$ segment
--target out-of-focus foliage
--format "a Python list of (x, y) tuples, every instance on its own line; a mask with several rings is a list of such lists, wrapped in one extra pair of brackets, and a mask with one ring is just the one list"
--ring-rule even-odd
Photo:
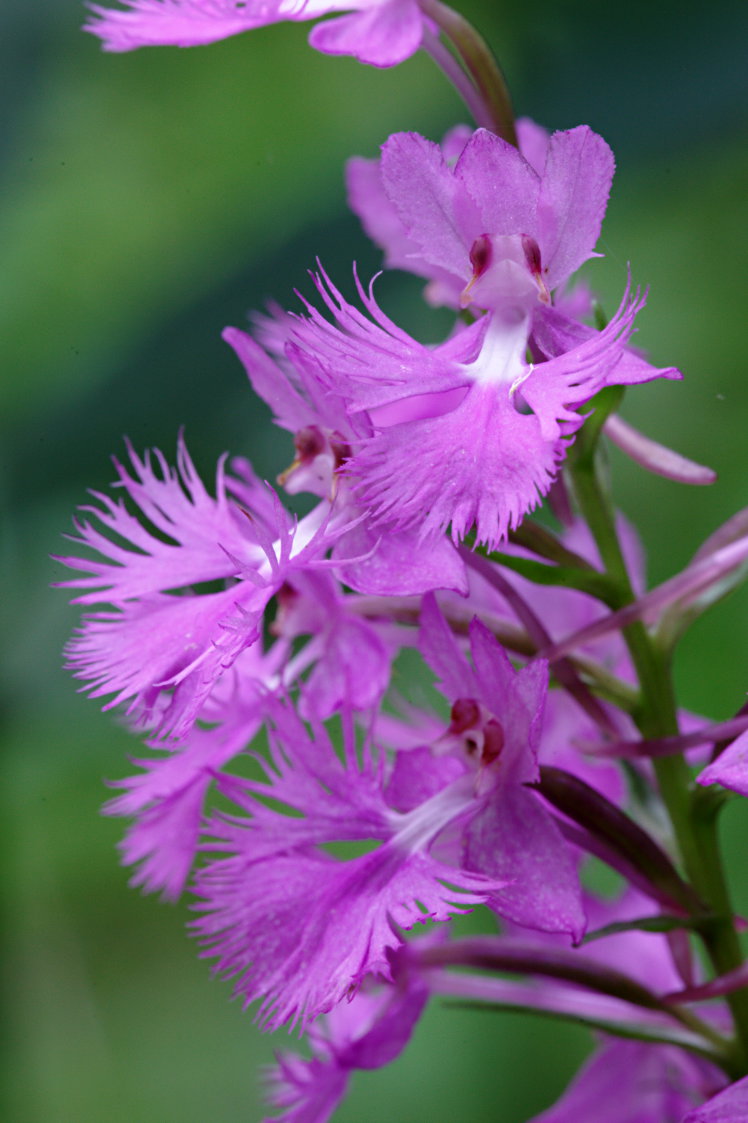
[[(251, 397), (219, 333), (271, 296), (290, 306), (317, 254), (344, 285), (354, 257), (367, 277), (379, 261), (344, 209), (341, 164), (350, 153), (372, 155), (390, 131), (413, 128), (435, 138), (465, 113), (425, 56), (387, 73), (316, 55), (306, 47), (304, 26), (274, 27), (207, 48), (107, 56), (77, 30), (83, 12), (74, 0), (10, 0), (1, 11), (3, 104), (0, 321), (5, 353), (0, 388), (3, 596), (3, 815), (8, 959), (4, 1118), (22, 1123), (231, 1123), (260, 1118), (257, 1065), (273, 1048), (209, 974), (182, 931), (188, 910), (168, 908), (128, 890), (113, 849), (122, 825), (99, 817), (104, 778), (121, 776), (137, 743), (75, 690), (60, 666), (59, 648), (76, 620), (63, 595), (46, 588), (58, 575), (47, 554), (58, 549), (74, 506), (112, 477), (106, 457), (121, 449), (121, 435), (171, 451), (181, 424), (205, 473), (224, 448), (251, 456), (270, 479), (289, 460), (289, 444)], [(650, 478), (613, 456), (616, 495), (644, 533), (654, 580), (682, 565), (709, 531), (746, 501), (744, 299), (748, 233), (744, 185), (748, 178), (748, 103), (743, 53), (748, 11), (742, 3), (601, 5), (595, 0), (488, 3), (471, 0), (464, 7), (499, 51), (519, 108), (553, 129), (586, 122), (607, 137), (619, 159), (602, 247), (607, 257), (588, 271), (612, 311), (630, 260), (635, 281), (652, 286), (638, 339), (657, 363), (679, 364), (687, 380), (629, 392), (624, 413), (648, 433), (719, 469), (720, 483), (699, 492)], [(519, 1123), (557, 1096), (586, 1048), (586, 1035), (531, 1020), (434, 1008), (408, 1051), (391, 1070), (361, 1076), (339, 1119), (366, 1123), (385, 1116), (414, 1123)], [(696, 626), (677, 663), (685, 704), (716, 719), (728, 716), (743, 703), (748, 682), (748, 596), (743, 590)], [(394, 277), (379, 282), (384, 305), (427, 339), (437, 339), (446, 321), (418, 305), (418, 286)], [(737, 846), (747, 842), (745, 805), (736, 801), (727, 821)], [(739, 907), (748, 908), (745, 886), (736, 885)]]

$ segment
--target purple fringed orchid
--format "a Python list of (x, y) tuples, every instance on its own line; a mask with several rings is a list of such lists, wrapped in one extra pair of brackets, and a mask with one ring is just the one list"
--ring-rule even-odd
[(311, 1026), (308, 1035), (313, 1055), (310, 1060), (285, 1052), (278, 1055), (277, 1064), (266, 1073), (268, 1099), (274, 1106), (283, 1110), (283, 1123), (326, 1123), (344, 1096), (352, 1071), (375, 1069), (391, 1063), (406, 1046), (427, 1002), (428, 990), (421, 976), (407, 968), (407, 957), (394, 952), (390, 957), (393, 983), (364, 986), (350, 1001), (341, 1003)]
[[(247, 466), (235, 463), (244, 476), (227, 477), (222, 460), (218, 465), (215, 499), (206, 491), (180, 439), (176, 471), (169, 467), (160, 452), (141, 460), (130, 448), (132, 474), (117, 462), (118, 484), (156, 532), (129, 513), (125, 503), (94, 492), (99, 505), (83, 508), (98, 524), (80, 520), (74, 542), (95, 552), (99, 557), (62, 557), (57, 560), (87, 575), (59, 583), (64, 587), (83, 590), (73, 602), (87, 606), (105, 603), (113, 607), (90, 613), (67, 648), (68, 663), (93, 698), (113, 694), (105, 708), (128, 702), (127, 713), (161, 738), (184, 739), (220, 677), (259, 638), (265, 606), (293, 572), (321, 561), (337, 533), (329, 528), (329, 504), (320, 504), (296, 526), (272, 492), (258, 482)], [(193, 587), (216, 581), (226, 583), (222, 590), (202, 593)]]
[[(284, 477), (288, 486), (318, 488), (348, 476), (358, 510), (366, 515), (358, 542), (385, 557), (381, 542), (374, 549), (370, 538), (437, 541), (449, 525), (455, 542), (475, 528), (478, 542), (495, 548), (549, 489), (583, 418), (583, 405), (605, 386), (679, 376), (673, 368), (657, 370), (626, 348), (644, 298), (626, 289), (620, 308), (606, 328), (599, 333), (553, 305), (552, 293), (594, 252), (612, 176), (613, 158), (605, 142), (585, 126), (550, 137), (528, 123), (523, 130), (527, 149), (543, 174), (515, 148), (485, 129), (455, 132), (445, 147), (460, 153), (453, 167), (439, 147), (414, 134), (397, 134), (384, 145), (381, 163), (354, 162), (349, 175), (353, 204), (375, 235), (393, 247), (389, 261), (430, 277), (446, 302), (487, 313), (435, 349), (420, 345), (390, 320), (357, 281), (363, 312), (346, 301), (322, 270), (314, 279), (332, 322), (305, 300), (306, 316), (265, 319), (258, 330), (275, 362), (249, 337), (231, 328), (224, 334), (245, 365), (255, 390), (270, 404), (282, 426), (296, 433), (297, 459)], [(390, 578), (388, 593), (406, 593), (402, 577), (397, 589)]]
[(413, 55), (421, 45), (424, 31), (424, 18), (417, 0), (122, 0), (123, 8), (109, 8), (91, 4), (92, 16), (84, 28), (101, 38), (105, 51), (122, 52), (145, 46), (171, 45), (185, 47), (212, 43), (252, 29), (284, 21), (308, 21), (332, 14), (337, 17), (317, 25), (309, 35), (310, 45), (325, 54), (353, 56), (362, 62), (379, 67), (393, 67)]
[[(209, 861), (196, 875), (194, 887), (201, 916), (192, 926), (210, 956), (217, 958), (216, 971), (235, 980), (235, 992), (247, 1005), (260, 998), (259, 1019), (272, 1029), (286, 1023), (305, 1025), (356, 992), (367, 974), (392, 980), (391, 953), (402, 945), (402, 932), (428, 920), (443, 921), (480, 903), (505, 886), (506, 881), (453, 863), (437, 854), (439, 836), (449, 827), (468, 821), (483, 807), (472, 773), (461, 774), (406, 810), (395, 809), (385, 788), (387, 759), (367, 741), (358, 750), (348, 716), (343, 714), (343, 754), (340, 758), (324, 729), (315, 722), (312, 736), (292, 708), (278, 703), (270, 707), (270, 760), (257, 757), (264, 780), (220, 778), (219, 788), (240, 813), (215, 813), (206, 829), (205, 850), (229, 855)], [(342, 842), (357, 843), (358, 857), (336, 858), (329, 847)]]
[[(437, 676), (439, 688), (451, 703), (451, 723), (446, 737), (434, 749), (469, 763), (476, 773), (476, 788), (481, 794), (481, 806), (462, 832), (461, 844), (465, 866), (511, 883), (490, 897), (489, 904), (503, 917), (530, 928), (569, 934), (576, 942), (582, 937), (586, 924), (575, 857), (541, 798), (525, 786), (539, 779), (538, 753), (547, 688), (548, 666), (540, 659), (515, 672), (499, 643), (477, 619), (470, 626), (471, 667), (432, 598), (427, 597), (422, 608), (421, 647), (425, 660)], [(405, 752), (397, 759), (402, 771), (410, 760), (412, 769), (435, 771), (437, 766)]]
[(599, 389), (618, 382), (619, 364), (643, 298), (626, 292), (620, 309), (606, 328), (558, 357), (538, 363), (527, 362), (529, 315), (510, 300), (433, 349), (416, 342), (383, 314), (370, 291), (358, 290), (368, 318), (347, 302), (323, 273), (315, 281), (335, 323), (328, 322), (312, 307), (291, 332), (294, 362), (328, 394), (344, 402), (351, 418), (365, 417), (373, 433), (354, 444), (343, 470), (350, 477), (360, 508), (368, 511), (373, 529), (417, 532), (430, 543), (450, 524), (453, 540), (462, 538), (475, 526), (477, 541), (493, 549), (549, 489), (566, 454), (569, 440), (585, 420), (579, 410)]
[(222, 334), (242, 362), (254, 391), (272, 409), (278, 426), (294, 434), (295, 459), (278, 479), (289, 493), (308, 492), (335, 502), (335, 519), (349, 525), (333, 542), (332, 555), (342, 580), (356, 591), (372, 595), (405, 596), (445, 588), (461, 594), (468, 592), (465, 567), (453, 545), (445, 536), (432, 538), (428, 549), (420, 549), (419, 527), (401, 527), (394, 522), (373, 527), (353, 491), (345, 468), (352, 454), (373, 438), (373, 427), (366, 413), (350, 414), (341, 399), (330, 393), (319, 377), (315, 357), (302, 354), (292, 338), (296, 318), (276, 310), (275, 316), (258, 317), (258, 334), (270, 355), (249, 334), (229, 327)]
[[(428, 299), (458, 308), (511, 311), (515, 321), (525, 321), (525, 338), (538, 358), (550, 359), (572, 350), (596, 333), (576, 317), (585, 304), (562, 291), (572, 274), (595, 253), (614, 170), (614, 158), (606, 142), (585, 125), (550, 135), (529, 120), (518, 121), (518, 149), (487, 130), (451, 130), (441, 147), (414, 133), (395, 134), (384, 144), (380, 160), (352, 159), (347, 170), (349, 202), (371, 237), (385, 249), (387, 264), (429, 278)], [(619, 359), (615, 380), (619, 384), (646, 382), (655, 377), (681, 377), (674, 368), (656, 369), (629, 349)]]

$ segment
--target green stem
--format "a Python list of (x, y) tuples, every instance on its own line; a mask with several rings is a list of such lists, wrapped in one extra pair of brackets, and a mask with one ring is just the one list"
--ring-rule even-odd
[[(683, 756), (679, 754), (654, 760), (653, 765), (661, 795), (668, 812), (677, 844), (687, 875), (710, 915), (698, 929), (715, 971), (721, 975), (739, 966), (744, 960), (732, 918), (733, 912), (725, 879), (717, 833), (716, 812), (711, 802), (707, 804), (693, 788), (690, 770)], [(578, 450), (571, 450), (570, 463), (578, 502), (592, 532), (608, 575), (616, 581), (623, 605), (634, 602), (635, 598), (617, 533), (614, 509), (600, 476), (595, 435), (581, 444)], [(639, 620), (622, 631), (635, 667), (640, 686), (640, 705), (633, 715), (642, 734), (648, 738), (678, 735), (677, 710), (669, 659)], [(738, 1063), (742, 1072), (748, 1071), (748, 989), (741, 989), (727, 996), (736, 1027)]]
[(421, 0), (422, 10), (439, 28), (452, 45), (474, 83), (486, 111), (487, 119), (493, 131), (516, 147), (517, 139), (511, 100), (506, 82), (496, 59), (485, 40), (464, 17), (438, 0)]

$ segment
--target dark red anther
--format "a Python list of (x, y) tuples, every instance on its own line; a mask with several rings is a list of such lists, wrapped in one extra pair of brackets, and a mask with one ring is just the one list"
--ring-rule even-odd
[(526, 262), (529, 270), (536, 278), (540, 276), (542, 270), (540, 250), (538, 245), (534, 238), (528, 235), (522, 235), (521, 240)]
[(300, 463), (309, 463), (325, 449), (325, 439), (319, 428), (315, 426), (306, 426), (295, 433), (294, 442), (297, 454), (297, 458)]
[(490, 239), (488, 235), (482, 233), (472, 244), (469, 255), (471, 264), (473, 268), (473, 278), (474, 280), (483, 275), (490, 266), (492, 257), (492, 249)]
[(505, 736), (503, 727), (499, 721), (495, 719), (490, 719), (485, 725), (483, 730), (484, 734), (484, 740), (482, 758), (484, 764), (492, 764), (500, 755), (503, 749), (505, 741)]
[(454, 703), (451, 709), (451, 723), (448, 731), (453, 734), (460, 734), (478, 725), (481, 719), (480, 707), (474, 699), (466, 698), (459, 698)]
[(277, 591), (276, 595), (277, 607), (275, 617), (268, 627), (271, 635), (282, 635), (286, 626), (288, 617), (300, 595), (298, 591), (288, 582), (284, 582)]
[(542, 303), (551, 304), (551, 297), (544, 278), (540, 250), (535, 239), (527, 235), (522, 235), (521, 240), (527, 266), (539, 288), (539, 298)]
[(349, 444), (337, 433), (333, 433), (329, 439), (330, 447), (332, 451), (334, 459), (334, 470), (337, 471), (344, 463), (350, 459), (352, 455), (352, 451)]

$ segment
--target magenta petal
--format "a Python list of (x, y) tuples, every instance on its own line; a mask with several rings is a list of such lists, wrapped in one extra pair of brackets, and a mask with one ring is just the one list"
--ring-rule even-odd
[[(340, 566), (340, 579), (356, 591), (367, 595), (404, 596), (414, 595), (437, 589), (445, 589), (464, 595), (468, 590), (465, 567), (453, 543), (447, 537), (435, 538), (426, 543), (420, 542), (417, 529), (395, 530), (385, 527), (379, 530), (360, 523), (335, 543), (332, 556)], [(346, 565), (346, 556), (360, 559)]]
[(413, 270), (413, 255), (419, 252), (417, 245), (406, 236), (397, 210), (385, 192), (382, 181), (380, 161), (355, 157), (346, 163), (346, 182), (349, 208), (357, 215), (370, 239), (384, 249), (386, 266), (407, 271)]
[(516, 129), (519, 149), (522, 155), (539, 176), (542, 176), (546, 162), (550, 137), (548, 131), (534, 122), (529, 118), (519, 118), (516, 122)]
[(463, 283), (472, 273), (469, 252), (474, 235), (462, 234), (456, 221), (459, 188), (451, 169), (447, 166), (439, 146), (414, 133), (401, 133), (391, 136), (382, 149), (381, 170), (384, 191), (399, 215), (406, 235), (418, 248), (423, 261), (444, 270)]
[(277, 1064), (266, 1073), (266, 1097), (273, 1106), (283, 1110), (282, 1115), (266, 1117), (262, 1123), (272, 1123), (277, 1120), (287, 1123), (327, 1123), (345, 1095), (350, 1078), (350, 1072), (338, 1064), (334, 1056), (326, 1060), (315, 1057), (309, 1059), (293, 1054), (283, 1054), (277, 1055)]
[(506, 739), (501, 752), (500, 771), (502, 786), (532, 782), (538, 779), (537, 751), (543, 720), (548, 683), (548, 664), (543, 660), (536, 660), (516, 672), (498, 641), (476, 617), (470, 624), (470, 641), (478, 689), (477, 697), (501, 720)]
[(426, 984), (416, 973), (406, 975), (405, 981), (396, 981), (397, 989), (393, 989), (386, 1004), (380, 1012), (367, 1032), (352, 1042), (340, 1055), (346, 1064), (359, 1069), (375, 1069), (391, 1063), (405, 1048), (422, 1013), (428, 998), (428, 990)]
[[(303, 1023), (330, 1009), (357, 988), (365, 974), (376, 973), (390, 979), (388, 952), (402, 943), (393, 925), (406, 930), (429, 919), (442, 921), (485, 898), (486, 881), (479, 876), (444, 866), (424, 852), (406, 853), (390, 842), (375, 852), (345, 863), (301, 852), (256, 863), (236, 858), (211, 863), (198, 875), (196, 892), (204, 901), (199, 907), (206, 914), (193, 926), (209, 949), (205, 954), (218, 957), (217, 971), (237, 979), (235, 990), (248, 1004), (256, 998), (264, 998), (258, 1016), (273, 1029), (288, 1021)], [(446, 888), (444, 881), (458, 888)]]
[(115, 460), (119, 478), (114, 486), (122, 488), (155, 530), (155, 534), (129, 513), (123, 502), (116, 502), (104, 494), (93, 493), (100, 505), (82, 508), (94, 516), (105, 532), (84, 521), (75, 524), (79, 535), (71, 540), (97, 552), (103, 560), (71, 557), (59, 558), (64, 564), (91, 575), (62, 582), (62, 587), (94, 590), (78, 596), (73, 603), (89, 604), (117, 602), (158, 592), (176, 590), (192, 584), (237, 575), (241, 562), (264, 557), (250, 536), (248, 520), (229, 499), (222, 460), (216, 472), (216, 499), (209, 495), (195, 469), (182, 437), (178, 443), (176, 470), (171, 468), (158, 450), (141, 459), (128, 444), (132, 474)]
[(465, 770), (464, 764), (454, 756), (447, 755), (439, 757), (435, 756), (430, 748), (424, 746), (400, 751), (395, 756), (395, 764), (386, 789), (387, 800), (390, 806), (401, 812), (407, 812), (427, 800), (463, 774)]
[(303, 711), (324, 719), (345, 706), (360, 710), (368, 709), (380, 700), (389, 684), (390, 674), (390, 653), (372, 626), (368, 622), (341, 614), (341, 617), (328, 632), (322, 653), (308, 681), (303, 688)]
[(417, 246), (404, 233), (398, 212), (385, 193), (379, 159), (365, 159), (361, 156), (355, 156), (346, 163), (346, 186), (348, 194), (348, 206), (360, 219), (368, 237), (384, 248), (386, 265), (395, 270), (410, 270), (410, 256), (417, 251)]
[[(595, 328), (571, 318), (555, 307), (540, 307), (536, 311), (533, 323), (533, 342), (547, 358), (561, 355), (592, 339), (598, 334)], [(682, 376), (676, 368), (656, 368), (641, 355), (630, 348), (625, 348), (615, 368), (615, 383), (621, 385), (639, 384), (661, 377), (679, 380)]]
[(455, 637), (439, 609), (435, 597), (429, 594), (422, 600), (419, 645), (425, 661), (437, 677), (439, 687), (449, 701), (453, 702), (459, 698), (476, 698), (479, 689), (475, 674), (462, 653)]
[[(461, 214), (464, 228), (469, 231), (469, 245), (481, 234), (500, 235), (535, 235), (540, 180), (537, 174), (514, 146), (485, 129), (478, 129), (466, 146), (455, 167), (454, 176), (462, 188)], [(473, 272), (471, 264), (461, 275), (467, 281)]]
[(375, 436), (350, 463), (350, 473), (357, 478), (360, 500), (370, 506), (379, 522), (389, 522), (401, 529), (420, 524), (423, 537), (440, 532), (451, 522), (453, 539), (460, 539), (475, 525), (477, 540), (492, 549), (532, 510), (549, 488), (565, 450), (563, 443), (544, 440), (537, 416), (518, 413), (505, 387), (473, 384), (458, 408), (440, 416), (393, 425)]
[(308, 404), (292, 385), (281, 369), (252, 338), (242, 331), (229, 327), (224, 330), (222, 337), (233, 349), (244, 366), (254, 391), (269, 407), (282, 427), (293, 432), (313, 423), (317, 420)]
[(543, 931), (568, 933), (576, 943), (584, 934), (586, 922), (576, 865), (570, 851), (553, 819), (535, 795), (520, 786), (514, 785), (495, 791), (483, 810), (475, 816), (466, 831), (466, 863), (487, 876), (513, 881), (507, 887), (491, 895), (490, 903), (500, 915), (523, 926)]
[(688, 1113), (683, 1119), (681, 1123), (743, 1123), (748, 1117), (748, 1077), (744, 1077), (717, 1094), (701, 1107)]
[(632, 298), (628, 284), (618, 310), (604, 330), (595, 333), (571, 350), (545, 362), (534, 365), (519, 386), (520, 393), (539, 420), (543, 437), (547, 440), (557, 439), (564, 432), (574, 431), (582, 422), (576, 409), (595, 394), (603, 385), (618, 384), (618, 368), (636, 316), (645, 303), (638, 289)]
[(282, 18), (278, 13), (284, 0), (250, 0), (241, 7), (233, 0), (124, 0), (125, 10), (104, 8), (94, 4), (89, 6), (94, 16), (84, 25), (84, 29), (102, 38), (104, 50), (116, 52), (127, 51), (143, 46), (162, 45), (190, 46), (211, 43)]
[(103, 805), (103, 813), (112, 815), (135, 816), (135, 821), (128, 829), (120, 846), (125, 864), (140, 864), (131, 883), (142, 886), (146, 892), (161, 890), (165, 899), (175, 900), (183, 889), (196, 854), (203, 817), (204, 796), (219, 769), (247, 747), (260, 726), (263, 695), (258, 691), (254, 694), (245, 678), (243, 684), (244, 706), (238, 706), (234, 700), (224, 704), (221, 723), (210, 729), (197, 728), (192, 730), (188, 743), (174, 747), (157, 759), (140, 759), (133, 762), (143, 771), (112, 783), (121, 793)]
[(551, 136), (538, 201), (538, 240), (548, 288), (552, 290), (591, 257), (599, 235), (606, 208), (615, 165), (613, 155), (605, 141), (585, 125), (568, 131), (555, 133)]
[(199, 654), (224, 617), (232, 612), (237, 594), (234, 589), (202, 597), (173, 597), (161, 595), (126, 604), (118, 611), (92, 613), (87, 616), (66, 649), (70, 667), (78, 677), (93, 684), (89, 688), (94, 697), (109, 693), (117, 694), (112, 706), (171, 680)]
[(149, 725), (157, 701), (163, 690), (174, 688), (167, 711), (159, 713), (158, 730), (178, 739), (186, 734), (213, 684), (244, 648), (256, 641), (261, 613), (273, 589), (259, 590), (250, 585), (203, 596), (176, 597), (160, 595), (124, 604), (120, 611), (91, 613), (66, 648), (69, 668), (85, 682), (92, 698), (115, 694), (106, 709), (131, 699), (130, 709)]
[(717, 758), (703, 770), (697, 778), (697, 782), (704, 786), (717, 783), (743, 796), (748, 796), (748, 730), (729, 745)]
[(379, 986), (375, 992), (360, 990), (349, 1002), (340, 1004), (311, 1028), (310, 1035), (312, 1048), (316, 1056), (309, 1060), (289, 1054), (280, 1054), (277, 1065), (268, 1074), (269, 1098), (275, 1106), (287, 1109), (282, 1118), (285, 1123), (326, 1123), (345, 1093), (350, 1073), (357, 1069), (376, 1069), (392, 1062), (405, 1048), (422, 1013), (428, 997), (426, 985), (414, 971), (388, 985)]
[(333, 55), (351, 55), (361, 62), (380, 67), (395, 66), (413, 55), (420, 47), (423, 31), (423, 17), (417, 0), (390, 0), (386, 4), (374, 6), (318, 24), (309, 35), (310, 45), (322, 53)]
[(142, 812), (128, 829), (120, 845), (124, 865), (139, 865), (129, 884), (142, 887), (145, 892), (161, 891), (165, 900), (174, 901), (178, 899), (190, 874), (197, 850), (202, 817), (204, 797), (212, 778), (209, 773), (194, 775), (180, 790), (160, 799)]
[(557, 1104), (533, 1119), (532, 1123), (668, 1123), (723, 1123), (737, 1123), (741, 1116), (707, 1116), (699, 1113), (683, 1115), (702, 1095), (702, 1088), (720, 1077), (715, 1068), (676, 1048), (645, 1043), (617, 1041), (600, 1048), (585, 1065)]

